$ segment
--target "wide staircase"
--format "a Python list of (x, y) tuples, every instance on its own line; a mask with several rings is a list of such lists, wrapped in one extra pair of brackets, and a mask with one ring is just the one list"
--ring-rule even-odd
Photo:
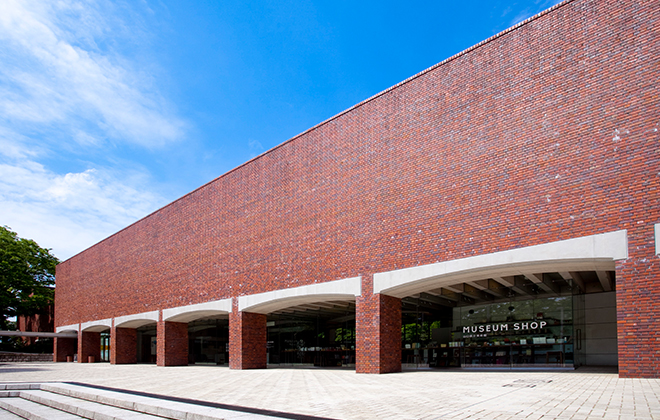
[(161, 420), (165, 419), (180, 420), (212, 420), (225, 419), (229, 420), (268, 419), (282, 418), (259, 413), (232, 410), (138, 394), (68, 383), (0, 383), (0, 420), (18, 419), (45, 420), (91, 419), (96, 420)]

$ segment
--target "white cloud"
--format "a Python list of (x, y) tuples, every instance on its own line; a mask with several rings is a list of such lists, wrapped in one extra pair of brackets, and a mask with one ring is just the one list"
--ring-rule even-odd
[[(26, 123), (37, 123), (46, 126), (56, 125), (69, 133), (71, 140), (104, 137), (148, 147), (155, 147), (181, 139), (184, 133), (185, 123), (171, 111), (172, 106), (155, 88), (150, 74), (136, 70), (136, 66), (111, 48), (99, 49), (98, 43), (115, 30), (125, 35), (125, 24), (115, 16), (104, 14), (104, 2), (70, 0), (57, 2), (4, 0), (0, 5), (0, 116), (0, 123), (7, 125)], [(81, 130), (94, 130), (86, 136), (79, 135)]]
[(130, 178), (134, 184), (116, 178), (111, 170), (90, 169), (83, 172), (60, 175), (53, 173), (34, 161), (24, 159), (17, 162), (0, 164), (0, 223), (8, 225), (20, 236), (36, 240), (43, 247), (52, 248), (56, 256), (61, 259), (66, 259), (141, 218), (164, 204), (167, 200), (150, 191), (142, 178), (138, 175)]
[[(151, 179), (146, 170), (132, 168), (121, 156), (140, 148), (154, 149), (185, 138), (186, 125), (157, 86), (153, 70), (159, 67), (138, 53), (149, 33), (141, 18), (149, 14), (143, 4), (85, 0), (32, 1), (2, 0), (0, 4), (0, 224), (9, 226), (22, 237), (34, 239), (43, 247), (52, 248), (57, 258), (66, 259), (130, 224), (169, 201), (153, 192)], [(100, 156), (105, 163), (89, 163)], [(73, 162), (77, 169), (66, 167)]]

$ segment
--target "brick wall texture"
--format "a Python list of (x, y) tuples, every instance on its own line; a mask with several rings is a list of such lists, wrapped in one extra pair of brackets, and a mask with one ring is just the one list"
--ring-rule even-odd
[(371, 279), (366, 276), (362, 295), (356, 299), (356, 373), (389, 373), (401, 371), (401, 330), (402, 322), (401, 299), (380, 294), (375, 295), (369, 292)]
[[(19, 363), (24, 362), (28, 363), (39, 362), (50, 362), (54, 361), (54, 354), (23, 353), (11, 352), (0, 352), (0, 363)], [(66, 357), (65, 359), (61, 361), (66, 361)]]
[(137, 330), (132, 328), (120, 328), (114, 327), (111, 329), (110, 340), (110, 364), (130, 364), (137, 363)]
[(68, 356), (73, 357), (77, 352), (77, 339), (73, 338), (62, 338), (54, 337), (54, 345), (53, 362), (66, 362)]
[[(315, 127), (192, 192), (57, 266), (56, 322), (58, 326), (358, 276), (432, 263), (623, 229), (628, 231), (631, 257), (617, 267), (619, 350), (623, 375), (659, 376), (660, 335), (653, 309), (660, 303), (658, 257), (653, 250), (653, 224), (660, 222), (658, 201), (660, 144), (658, 91), (660, 44), (660, 5), (653, 0), (571, 0), (445, 61)], [(640, 345), (649, 351), (648, 363), (638, 358)]]
[(267, 330), (266, 325), (267, 319), (266, 315), (246, 312), (238, 312), (236, 305), (234, 311), (230, 314), (229, 323), (229, 366), (233, 369), (253, 369), (266, 368), (267, 364)]
[(78, 342), (78, 362), (83, 363), (87, 363), (90, 361), (89, 356), (93, 357), (93, 361), (96, 362), (100, 361), (101, 352), (100, 341), (101, 334), (98, 332), (80, 332)]
[[(54, 309), (53, 305), (49, 305), (48, 307), (44, 308), (37, 313), (30, 315), (23, 315), (17, 317), (18, 330), (25, 332), (50, 332), (54, 331)], [(25, 344), (33, 344), (37, 341), (37, 337), (23, 337), (22, 340)]]
[(186, 323), (159, 321), (157, 327), (157, 366), (184, 366), (188, 364), (188, 324)]

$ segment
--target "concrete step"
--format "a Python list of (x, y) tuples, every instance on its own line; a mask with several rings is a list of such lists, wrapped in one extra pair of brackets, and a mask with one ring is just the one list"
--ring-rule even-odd
[(111, 391), (107, 391), (67, 384), (47, 384), (17, 384), (7, 385), (5, 390), (0, 390), (0, 407), (5, 407), (9, 411), (23, 417), (36, 419), (43, 418), (50, 419), (50, 417), (41, 415), (42, 412), (54, 417), (57, 413), (53, 410), (63, 413), (63, 419), (69, 418), (64, 414), (73, 415), (75, 419), (108, 420), (187, 420), (191, 419), (200, 420), (218, 420), (226, 417), (217, 415), (208, 415), (204, 413), (215, 409), (138, 396)]
[(12, 413), (1, 408), (0, 409), (0, 420), (24, 420), (24, 418), (16, 415)]
[(29, 420), (80, 420), (84, 418), (82, 417), (65, 412), (31, 401), (18, 397), (0, 397), (0, 408), (1, 408), (22, 418)]
[(147, 414), (131, 409), (126, 409), (100, 403), (72, 397), (48, 391), (40, 390), (25, 390), (20, 392), (20, 398), (27, 400), (84, 418), (92, 420), (121, 420), (125, 419), (136, 420), (163, 420), (164, 417)]
[(144, 396), (118, 390), (111, 390), (69, 383), (22, 383), (4, 384), (0, 383), (0, 409), (4, 409), (24, 418), (37, 420), (44, 419), (50, 420), (69, 419), (114, 420), (265, 420), (281, 418), (268, 415), (227, 409), (191, 403), (175, 401), (155, 396)]
[(123, 409), (130, 410), (154, 416), (160, 420), (164, 419), (177, 420), (224, 420), (228, 418), (239, 418), (241, 413), (234, 413), (215, 408), (200, 406), (173, 401), (142, 396), (101, 389), (94, 389), (77, 385), (61, 383), (55, 384), (42, 384), (41, 389), (52, 393)]

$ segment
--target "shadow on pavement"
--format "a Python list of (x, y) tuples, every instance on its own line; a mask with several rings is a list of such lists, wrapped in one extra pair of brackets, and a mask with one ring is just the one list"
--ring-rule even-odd
[(48, 370), (43, 368), (28, 367), (24, 368), (10, 367), (5, 367), (0, 364), (0, 373), (13, 373), (30, 372), (34, 372), (43, 371)]
[(198, 400), (174, 397), (136, 391), (122, 389), (69, 381), (70, 382), (61, 382), (74, 385), (129, 394), (147, 397), (196, 405), (240, 412), (270, 416), (288, 419), (301, 420), (334, 420), (330, 418), (291, 413), (247, 407), (216, 403)]

